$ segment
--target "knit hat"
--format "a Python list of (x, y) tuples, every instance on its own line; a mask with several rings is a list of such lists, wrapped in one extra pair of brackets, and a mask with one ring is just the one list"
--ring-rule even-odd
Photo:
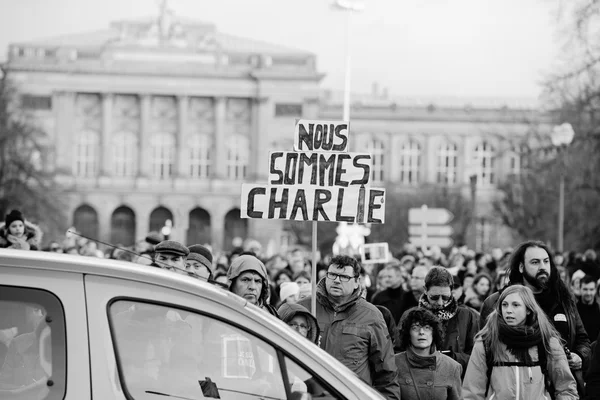
[(7, 229), (14, 221), (22, 221), (24, 224), (25, 220), (23, 215), (20, 211), (16, 210), (12, 210), (8, 215), (7, 213), (5, 220), (5, 225)]
[(299, 295), (300, 288), (298, 284), (294, 282), (283, 282), (280, 287), (280, 298), (283, 302), (284, 301), (290, 296), (295, 295)]
[(209, 272), (213, 273), (213, 268), (212, 264), (213, 258), (211, 251), (205, 246), (198, 244), (196, 244), (188, 247), (189, 253), (187, 260), (193, 260), (197, 261), (203, 265), (207, 268)]
[(164, 253), (173, 254), (185, 257), (187, 257), (189, 253), (189, 250), (179, 242), (171, 240), (165, 240), (156, 245), (154, 249), (155, 253)]

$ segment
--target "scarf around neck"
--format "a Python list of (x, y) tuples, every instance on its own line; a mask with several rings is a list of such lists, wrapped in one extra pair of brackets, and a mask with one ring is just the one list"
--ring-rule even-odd
[(458, 304), (454, 296), (451, 296), (450, 302), (445, 305), (441, 308), (434, 308), (429, 302), (427, 298), (426, 293), (424, 293), (419, 300), (419, 307), (422, 307), (430, 311), (436, 315), (441, 321), (445, 322), (449, 320), (455, 316), (458, 310)]
[(498, 318), (498, 332), (500, 340), (505, 344), (510, 352), (519, 360), (525, 362), (532, 362), (531, 358), (529, 354), (529, 348), (537, 346), (542, 343), (542, 337), (538, 322), (537, 321), (531, 326), (519, 325), (521, 326), (509, 326), (502, 318)]

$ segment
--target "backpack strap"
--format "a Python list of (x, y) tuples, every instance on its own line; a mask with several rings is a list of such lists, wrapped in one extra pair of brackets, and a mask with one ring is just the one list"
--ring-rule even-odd
[(486, 375), (487, 379), (486, 380), (486, 384), (485, 397), (487, 398), (488, 393), (489, 389), (492, 371), (494, 362), (493, 357), (489, 348), (486, 341), (484, 339), (483, 341), (486, 360)]

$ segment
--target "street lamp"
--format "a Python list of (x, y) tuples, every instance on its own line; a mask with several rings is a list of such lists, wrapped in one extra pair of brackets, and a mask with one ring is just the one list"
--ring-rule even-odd
[(332, 3), (332, 8), (346, 12), (346, 52), (345, 73), (344, 92), (343, 115), (343, 121), (349, 121), (350, 109), (350, 98), (351, 76), (351, 49), (350, 45), (351, 41), (351, 16), (353, 12), (359, 12), (363, 11), (365, 7), (363, 3), (357, 0), (337, 0)]
[(163, 235), (165, 240), (169, 240), (173, 225), (171, 219), (167, 219), (165, 222), (165, 225), (162, 227), (161, 232)]
[[(564, 123), (554, 127), (551, 136), (552, 143), (560, 152), (568, 146), (572, 142), (574, 135), (574, 131), (572, 127), (569, 123)], [(557, 249), (559, 252), (563, 252), (564, 238), (564, 164), (563, 162), (563, 168), (560, 168), (559, 197), (558, 229), (557, 234)]]

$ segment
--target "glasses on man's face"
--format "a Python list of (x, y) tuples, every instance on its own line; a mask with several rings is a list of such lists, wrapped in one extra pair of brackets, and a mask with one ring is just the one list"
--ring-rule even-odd
[(338, 277), (340, 281), (341, 282), (348, 282), (353, 278), (355, 278), (353, 276), (349, 276), (341, 274), (337, 274), (332, 272), (327, 272), (326, 277), (327, 275), (327, 278), (333, 281), (335, 281)]
[(422, 328), (424, 332), (432, 332), (433, 329), (432, 326), (428, 325), (413, 324), (410, 329), (414, 332), (420, 332), (420, 331)]
[(307, 325), (294, 323), (290, 323), (289, 326), (295, 329), (297, 329), (303, 331), (308, 331), (309, 327)]
[(440, 297), (444, 302), (449, 302), (452, 297), (452, 295), (445, 295), (441, 294), (433, 295), (427, 294), (428, 299), (431, 301), (439, 301)]

